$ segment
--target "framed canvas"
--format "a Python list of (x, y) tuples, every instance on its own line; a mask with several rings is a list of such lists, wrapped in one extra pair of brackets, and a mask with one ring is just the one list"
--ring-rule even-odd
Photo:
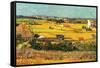
[(39, 65), (58, 64), (73, 63), (92, 62), (96, 62), (97, 60), (97, 46), (98, 35), (97, 30), (98, 26), (97, 21), (98, 21), (97, 12), (97, 6), (81, 5), (62, 4), (50, 3), (29, 2), (18, 1), (14, 1), (12, 2), (11, 3), (11, 66), (28, 66)]

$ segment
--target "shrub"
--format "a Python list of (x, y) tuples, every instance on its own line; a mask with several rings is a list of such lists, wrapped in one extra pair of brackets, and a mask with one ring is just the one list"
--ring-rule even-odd
[(72, 51), (77, 49), (73, 46), (71, 41), (64, 41), (64, 43), (61, 43), (57, 45), (55, 50), (59, 50), (66, 51)]
[(48, 50), (54, 49), (53, 48), (53, 44), (50, 42), (48, 42)]
[(87, 31), (92, 31), (92, 28), (89, 28), (85, 26), (82, 26), (82, 29), (85, 29)]
[(30, 47), (34, 48), (37, 48), (37, 44), (36, 41), (38, 41), (34, 38), (31, 38), (33, 39), (29, 42), (32, 46)]
[(86, 29), (86, 26), (82, 26), (82, 29)]
[(79, 51), (95, 51), (96, 50), (96, 46), (94, 42), (94, 45), (93, 43), (89, 43), (83, 42), (85, 43), (76, 42), (77, 46), (79, 49)]
[(92, 28), (86, 28), (86, 31), (92, 31)]
[(23, 43), (24, 41), (21, 35), (22, 34), (16, 34), (16, 43), (19, 44)]

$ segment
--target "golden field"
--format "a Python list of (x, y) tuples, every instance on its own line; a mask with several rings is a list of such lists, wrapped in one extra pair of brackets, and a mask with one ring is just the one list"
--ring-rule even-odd
[[(53, 22), (54, 23), (50, 22), (48, 23), (44, 23), (40, 25), (32, 25), (31, 28), (34, 33), (37, 33), (46, 37), (47, 38), (51, 37), (49, 38), (55, 38), (56, 33), (57, 34), (61, 34), (65, 36), (65, 38), (70, 38), (74, 40), (79, 40), (80, 37), (83, 37), (85, 39), (91, 39), (91, 35), (94, 34), (96, 34), (96, 30), (97, 29), (93, 28), (92, 27), (93, 31), (88, 31), (82, 30), (82, 26), (87, 26), (87, 24), (78, 24), (66, 23), (60, 24), (56, 24)], [(55, 29), (49, 29), (49, 28), (51, 26)], [(64, 26), (61, 26), (62, 25)]]
[[(80, 43), (80, 39), (83, 41), (87, 42), (85, 43), (96, 42), (96, 38), (95, 40), (92, 36), (93, 34), (96, 35), (96, 28), (92, 28), (91, 27), (92, 31), (87, 31), (84, 29), (82, 29), (82, 25), (83, 26), (87, 27), (87, 23), (71, 23), (66, 21), (65, 23), (58, 24), (55, 22), (44, 20), (35, 20), (31, 22), (33, 23), (34, 21), (38, 23), (38, 25), (36, 24), (31, 24), (33, 25), (26, 24), (29, 22), (19, 22), (22, 20), (18, 20), (17, 24), (18, 22), (19, 26), (20, 24), (24, 23), (25, 26), (24, 29), (20, 28), (17, 29), (17, 33), (18, 32), (22, 31), (20, 30), (25, 31), (25, 29), (31, 30), (30, 31), (34, 34), (39, 34), (39, 35), (44, 37), (45, 38), (56, 38), (56, 36), (57, 34), (64, 35), (64, 40), (70, 40), (79, 41)], [(32, 48), (34, 49), (30, 48), (31, 49), (25, 48), (25, 52), (30, 51), (31, 51), (32, 54), (31, 57), (26, 57), (28, 56), (24, 54), (20, 55), (17, 54), (16, 61), (17, 65), (21, 65), (34, 64), (43, 64), (56, 63), (71, 62), (77, 62), (92, 61), (96, 61), (96, 51), (84, 51), (86, 50), (82, 51), (68, 51), (64, 52), (66, 51), (54, 50), (39, 50)], [(30, 34), (31, 36), (31, 33), (27, 33), (25, 34)], [(16, 49), (18, 47), (17, 45)], [(21, 43), (22, 44), (25, 42)], [(88, 49), (88, 46), (87, 47)]]

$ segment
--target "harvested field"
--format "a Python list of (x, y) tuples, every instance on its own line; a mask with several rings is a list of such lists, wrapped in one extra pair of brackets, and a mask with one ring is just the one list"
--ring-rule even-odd
[(17, 64), (18, 65), (33, 64), (42, 64), (47, 63), (45, 64), (52, 63), (56, 63), (71, 62), (75, 62), (90, 61), (96, 61), (96, 52), (94, 51), (76, 51), (68, 52), (58, 51), (54, 51), (48, 50), (50, 51), (40, 50), (33, 50), (33, 55), (31, 57), (27, 57), (20, 55), (17, 56), (17, 62), (16, 60)]

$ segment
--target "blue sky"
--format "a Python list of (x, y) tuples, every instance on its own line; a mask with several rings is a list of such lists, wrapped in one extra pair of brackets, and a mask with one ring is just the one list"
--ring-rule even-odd
[(16, 6), (16, 15), (31, 16), (37, 15), (52, 16), (64, 17), (77, 18), (96, 18), (96, 8), (94, 7), (87, 7), (73, 6), (68, 6), (54, 5), (39, 4), (33, 4), (29, 3), (31, 4), (27, 3), (17, 3)]

